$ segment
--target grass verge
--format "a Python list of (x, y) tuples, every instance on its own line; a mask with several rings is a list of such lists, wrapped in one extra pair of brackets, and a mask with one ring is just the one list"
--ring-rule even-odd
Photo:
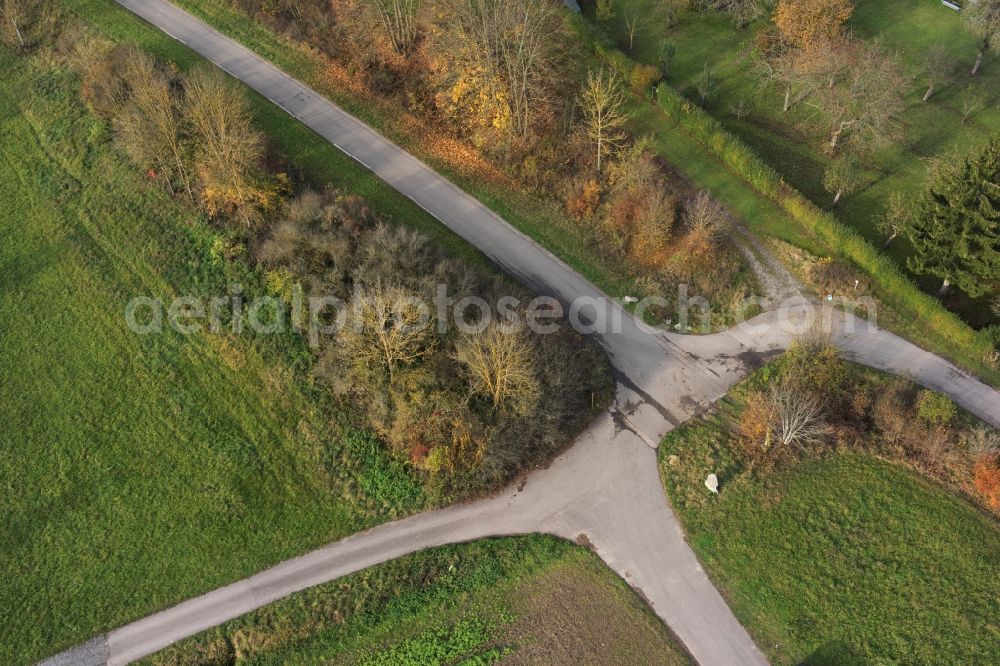
[(419, 552), (290, 597), (170, 648), (146, 661), (152, 664), (224, 663), (267, 664), (345, 663), (428, 666), (435, 664), (531, 664), (624, 663), (674, 666), (689, 663), (660, 622), (634, 592), (587, 551), (551, 537), (533, 536), (489, 540)]

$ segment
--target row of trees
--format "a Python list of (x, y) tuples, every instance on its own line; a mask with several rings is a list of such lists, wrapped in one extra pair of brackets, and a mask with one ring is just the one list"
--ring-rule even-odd
[[(525, 187), (564, 200), (572, 217), (585, 222), (579, 232), (593, 235), (594, 245), (604, 260), (620, 261), (634, 272), (660, 281), (690, 272), (702, 255), (719, 250), (718, 233), (688, 233), (690, 215), (681, 212), (678, 201), (694, 195), (668, 196), (672, 185), (645, 148), (635, 149), (628, 127), (633, 94), (646, 94), (663, 73), (658, 67), (641, 65), (622, 70), (584, 68), (569, 55), (573, 48), (562, 3), (552, 0), (334, 0), (326, 5), (334, 27), (305, 38), (366, 84), (369, 91), (422, 117), (432, 137), (436, 134), (463, 139)], [(291, 33), (309, 31), (300, 20), (318, 0), (278, 0), (276, 4), (253, 0), (234, 0), (253, 15)], [(621, 174), (640, 165), (643, 178), (622, 178)], [(705, 292), (715, 292), (714, 285), (705, 284)], [(728, 256), (721, 263), (731, 266)]]
[(183, 195), (212, 217), (229, 221), (252, 230), (279, 207), (288, 185), (286, 176), (272, 174), (264, 167), (266, 148), (264, 136), (254, 125), (249, 99), (236, 84), (214, 67), (198, 67), (186, 75), (161, 63), (134, 46), (110, 47), (94, 41), (92, 36), (71, 28), (61, 37), (60, 52), (82, 77), (84, 99), (96, 113), (110, 122), (118, 146), (138, 167), (173, 193)]

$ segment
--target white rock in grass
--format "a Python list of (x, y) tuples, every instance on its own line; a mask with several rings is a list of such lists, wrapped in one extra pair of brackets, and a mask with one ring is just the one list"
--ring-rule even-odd
[(718, 494), (718, 485), (719, 485), (717, 476), (713, 473), (708, 475), (705, 481), (705, 485), (713, 494)]

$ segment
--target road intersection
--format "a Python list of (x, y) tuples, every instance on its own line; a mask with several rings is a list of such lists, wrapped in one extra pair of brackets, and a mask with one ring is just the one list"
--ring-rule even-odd
[(765, 658), (711, 583), (687, 544), (663, 493), (654, 449), (664, 434), (708, 408), (763, 361), (785, 350), (815, 315), (828, 319), (831, 341), (851, 360), (907, 377), (927, 387), (950, 395), (959, 405), (1000, 428), (1000, 394), (942, 359), (862, 320), (797, 299), (724, 333), (704, 336), (679, 335), (645, 326), (575, 271), (480, 203), (383, 136), (263, 59), (164, 0), (116, 1), (255, 89), (437, 218), (530, 288), (568, 304), (585, 302), (603, 307), (620, 319), (619, 329), (592, 333), (608, 355), (618, 381), (615, 404), (592, 424), (562, 456), (493, 497), (422, 514), (373, 528), (127, 625), (44, 662), (48, 664), (126, 664), (194, 634), (300, 590), (421, 549), (493, 536), (544, 532), (587, 544), (613, 569), (639, 591), (698, 663), (707, 666), (766, 664)]

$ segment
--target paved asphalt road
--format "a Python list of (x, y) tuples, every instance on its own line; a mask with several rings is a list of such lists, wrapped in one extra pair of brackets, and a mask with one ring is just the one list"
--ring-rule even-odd
[[(818, 311), (830, 317), (833, 342), (852, 360), (902, 375), (952, 396), (959, 404), (1000, 428), (1000, 395), (939, 358), (861, 320), (805, 304), (766, 314), (730, 331), (710, 336), (686, 336), (654, 331), (628, 316), (612, 302), (611, 311), (622, 316), (620, 332), (594, 335), (609, 355), (619, 380), (616, 403), (548, 468), (530, 473), (524, 482), (489, 499), (423, 514), (379, 526), (127, 625), (53, 658), (52, 664), (124, 664), (292, 593), (420, 549), (495, 535), (545, 532), (591, 544), (600, 557), (640, 592), (702, 666), (763, 664), (767, 662), (701, 569), (663, 495), (653, 445), (669, 430), (703, 410), (767, 357), (785, 350), (805, 318)], [(610, 303), (602, 293), (558, 259), (422, 163), (316, 93), (164, 0), (118, 0), (121, 4), (253, 87), (414, 201), (530, 287), (569, 304), (584, 299)]]

